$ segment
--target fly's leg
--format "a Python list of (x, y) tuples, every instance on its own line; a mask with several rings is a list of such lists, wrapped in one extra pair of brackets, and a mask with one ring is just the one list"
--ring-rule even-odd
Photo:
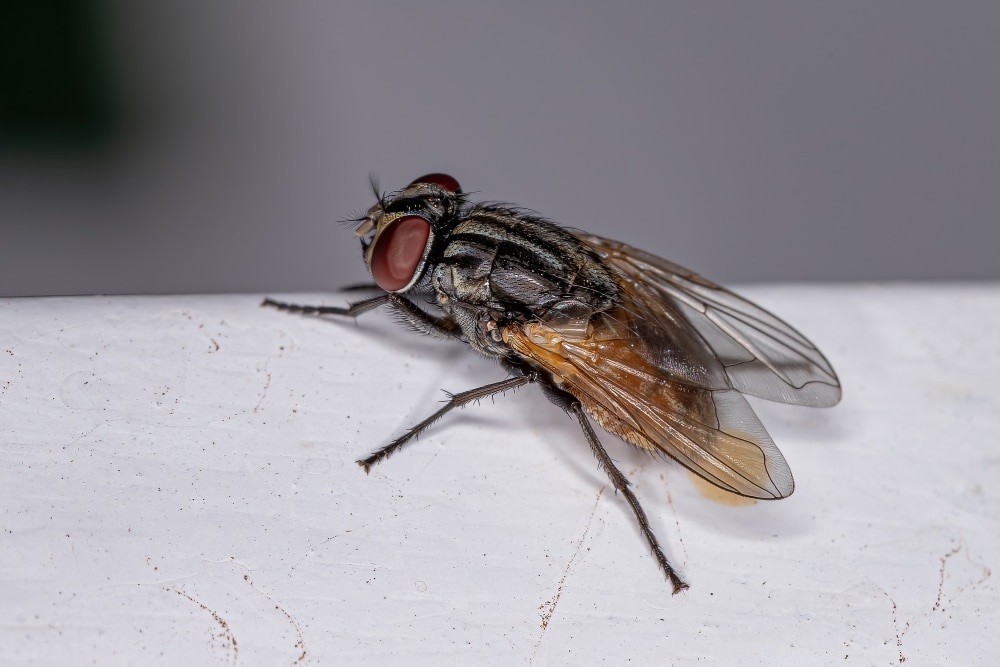
[(367, 283), (355, 283), (350, 285), (342, 286), (339, 290), (346, 292), (369, 291), (382, 291), (380, 287), (374, 282)]
[(388, 302), (393, 308), (397, 317), (405, 324), (420, 333), (440, 338), (453, 338), (460, 337), (461, 333), (460, 328), (456, 322), (449, 317), (443, 317), (432, 315), (405, 297), (390, 293)]
[(625, 475), (616, 467), (595, 433), (578, 399), (568, 392), (554, 385), (545, 378), (539, 378), (539, 385), (543, 392), (551, 402), (575, 416), (601, 469), (605, 471), (616, 490), (624, 496), (639, 524), (640, 530), (651, 549), (659, 566), (672, 586), (675, 595), (689, 586), (682, 580), (666, 557), (649, 523), (648, 519), (637, 498), (629, 488), (631, 484)]
[(519, 375), (474, 389), (449, 396), (448, 402), (439, 410), (410, 429), (406, 433), (364, 459), (356, 461), (368, 474), (371, 467), (388, 457), (401, 447), (417, 437), (427, 428), (451, 410), (477, 400), (520, 387), (535, 381), (537, 377), (532, 371), (523, 375)]
[(350, 304), (346, 307), (326, 306), (314, 306), (293, 304), (276, 301), (270, 298), (265, 298), (261, 305), (271, 307), (288, 312), (310, 315), (337, 315), (351, 317), (356, 317), (363, 313), (389, 302), (389, 293), (374, 297)]
[(623, 495), (631, 508), (639, 524), (640, 530), (648, 543), (661, 569), (673, 587), (674, 594), (688, 588), (687, 584), (681, 579), (669, 562), (649, 524), (647, 517), (638, 500), (631, 490), (629, 481), (614, 464), (595, 433), (579, 402), (574, 401), (567, 406), (577, 419), (600, 467), (605, 471), (617, 491)]
[[(273, 307), (283, 311), (308, 315), (335, 315), (355, 318), (364, 313), (386, 304), (392, 306), (400, 320), (419, 332), (438, 337), (451, 338), (459, 336), (459, 327), (452, 319), (433, 315), (425, 311), (407, 298), (391, 293), (387, 293), (349, 304), (348, 307), (299, 305), (276, 301), (267, 297), (260, 305)], [(370, 285), (358, 285), (355, 289), (369, 289)]]

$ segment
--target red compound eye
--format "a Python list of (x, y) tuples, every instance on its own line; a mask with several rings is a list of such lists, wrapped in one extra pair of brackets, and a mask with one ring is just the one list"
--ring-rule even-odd
[(440, 173), (431, 173), (414, 180), (410, 184), (411, 186), (420, 183), (434, 184), (450, 192), (460, 193), (461, 189), (460, 185), (456, 179), (448, 174)]
[(385, 291), (394, 291), (402, 289), (411, 281), (423, 255), (430, 235), (430, 223), (421, 216), (409, 215), (394, 220), (376, 237), (371, 256), (370, 269), (375, 282)]

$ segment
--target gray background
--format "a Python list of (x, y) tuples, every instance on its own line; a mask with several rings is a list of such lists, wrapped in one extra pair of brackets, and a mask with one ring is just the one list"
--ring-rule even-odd
[(374, 170), (391, 190), (427, 171), (447, 170), (482, 198), (514, 201), (563, 223), (625, 240), (724, 281), (1000, 279), (1000, 3), (847, 2), (843, 3), (665, 3), (265, 2), (192, 0), (138, 3), (121, 1), (109, 5), (125, 123), (113, 146), (95, 154), (70, 156), (0, 155), (0, 295), (328, 290), (366, 278), (355, 238), (336, 221), (372, 203), (366, 176)]

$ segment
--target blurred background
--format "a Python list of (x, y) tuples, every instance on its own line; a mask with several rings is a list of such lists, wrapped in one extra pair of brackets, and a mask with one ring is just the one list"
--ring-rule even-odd
[(725, 282), (935, 280), (1000, 279), (1000, 3), (880, 2), (807, 3), (793, 2), (382, 2), (41, 0), (0, 5), (0, 295), (324, 291), (367, 278), (356, 239), (337, 221), (371, 205), (369, 171), (390, 191), (429, 171), (448, 171), (479, 198), (513, 201), (568, 225), (624, 240)]

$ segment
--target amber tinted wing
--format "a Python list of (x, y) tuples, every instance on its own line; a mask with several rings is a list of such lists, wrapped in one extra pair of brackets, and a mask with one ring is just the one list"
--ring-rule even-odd
[[(668, 455), (717, 486), (740, 495), (768, 499), (788, 496), (794, 487), (788, 465), (741, 394), (728, 386), (709, 388), (694, 386), (673, 375), (667, 366), (655, 363), (648, 340), (636, 334), (635, 327), (642, 324), (631, 310), (638, 305), (626, 298), (622, 307), (594, 316), (585, 335), (554, 328), (539, 322), (508, 326), (503, 330), (504, 340), (520, 355), (551, 372), (557, 384), (578, 398), (588, 413), (607, 430), (644, 449)], [(707, 375), (726, 376), (720, 369)]]
[(622, 289), (620, 304), (612, 310), (594, 315), (585, 326), (538, 322), (506, 327), (503, 338), (520, 354), (550, 371), (558, 383), (581, 401), (588, 413), (609, 431), (642, 448), (666, 454), (724, 490), (755, 498), (782, 498), (795, 488), (787, 463), (742, 395), (747, 393), (782, 402), (814, 406), (834, 405), (840, 398), (840, 385), (830, 364), (810, 341), (783, 321), (741, 297), (681, 267), (630, 246), (583, 233), (577, 237), (593, 249), (616, 274)]
[[(841, 399), (840, 385), (832, 366), (810, 341), (789, 325), (760, 307), (682, 267), (628, 245), (587, 234), (577, 234), (578, 238), (595, 250), (609, 267), (616, 271), (637, 307), (634, 316), (641, 318), (646, 329), (670, 331), (680, 317), (690, 324), (696, 336), (721, 364), (731, 387), (741, 392), (780, 402), (817, 407), (831, 407)], [(698, 385), (715, 389), (719, 378), (713, 377), (711, 383)], [(670, 334), (658, 338), (671, 345)], [(698, 340), (681, 341), (696, 348)]]

